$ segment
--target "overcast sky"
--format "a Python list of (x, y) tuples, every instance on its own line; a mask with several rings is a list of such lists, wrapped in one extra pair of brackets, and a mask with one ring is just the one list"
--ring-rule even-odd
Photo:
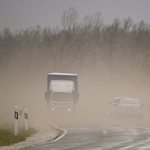
[(101, 13), (103, 17), (105, 25), (106, 24), (112, 23), (114, 19), (118, 18), (122, 20), (129, 17), (136, 23), (141, 22), (139, 21), (144, 20), (145, 22), (150, 24), (150, 0), (0, 0), (0, 31), (2, 31), (5, 27), (9, 27), (10, 30), (13, 31), (21, 29), (25, 29), (29, 27), (33, 27), (39, 24), (42, 28), (47, 27), (55, 27), (59, 24), (60, 24), (62, 14), (63, 15), (63, 10), (68, 10), (69, 8), (74, 7), (77, 11), (79, 15), (80, 20), (82, 20), (84, 16), (89, 15), (93, 15), (97, 12), (101, 12)]

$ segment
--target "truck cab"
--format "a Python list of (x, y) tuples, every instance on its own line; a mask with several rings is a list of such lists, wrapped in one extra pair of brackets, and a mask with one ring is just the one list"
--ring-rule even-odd
[(47, 79), (47, 91), (45, 94), (45, 98), (47, 101), (48, 108), (50, 112), (50, 113), (59, 114), (73, 114), (75, 110), (76, 105), (79, 96), (78, 91), (77, 74), (73, 74), (55, 73), (49, 73)]

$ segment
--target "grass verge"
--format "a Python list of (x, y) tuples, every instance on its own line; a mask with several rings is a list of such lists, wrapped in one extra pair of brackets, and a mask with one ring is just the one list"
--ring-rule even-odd
[(29, 128), (29, 130), (27, 131), (23, 130), (25, 129), (21, 129), (18, 131), (18, 135), (14, 135), (14, 130), (10, 128), (11, 129), (0, 128), (0, 147), (3, 146), (10, 146), (10, 145), (24, 141), (25, 141), (26, 138), (33, 134), (37, 133), (38, 131), (33, 128)]

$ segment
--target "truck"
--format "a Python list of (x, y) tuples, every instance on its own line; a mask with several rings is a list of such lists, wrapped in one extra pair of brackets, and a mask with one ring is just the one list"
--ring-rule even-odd
[(74, 114), (77, 102), (79, 100), (78, 87), (78, 76), (77, 74), (65, 73), (48, 73), (47, 78), (47, 90), (45, 93), (45, 100), (47, 100), (47, 104), (49, 112), (55, 114)]

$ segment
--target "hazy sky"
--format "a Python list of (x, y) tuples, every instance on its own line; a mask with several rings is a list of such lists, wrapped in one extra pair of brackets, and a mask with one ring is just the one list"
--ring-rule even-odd
[(105, 24), (112, 23), (114, 19), (118, 18), (122, 20), (129, 17), (136, 23), (141, 22), (139, 21), (144, 20), (145, 22), (150, 24), (150, 0), (0, 0), (0, 31), (2, 31), (5, 27), (9, 27), (11, 31), (13, 31), (21, 29), (25, 29), (29, 27), (33, 27), (37, 25), (39, 25), (44, 28), (45, 27), (56, 27), (56, 25), (60, 24), (62, 14), (63, 15), (63, 10), (68, 10), (69, 8), (74, 7), (77, 11), (81, 20), (82, 20), (84, 16), (89, 15), (93, 15), (97, 12), (101, 12)]

